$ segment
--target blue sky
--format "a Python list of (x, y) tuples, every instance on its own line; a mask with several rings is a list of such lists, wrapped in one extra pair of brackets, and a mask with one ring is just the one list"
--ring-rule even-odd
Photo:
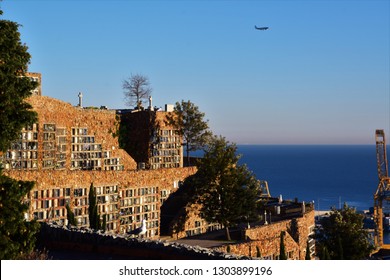
[[(205, 113), (213, 132), (239, 144), (374, 144), (374, 129), (383, 128), (390, 136), (390, 34), (389, 27), (390, 1), (365, 1), (361, 0), (321, 1), (105, 1), (19, 1), (3, 0), (0, 4), (4, 13), (3, 18), (15, 21), (23, 26), (19, 29), (32, 57), (30, 71), (43, 73), (43, 94), (77, 105), (79, 91), (84, 92), (84, 106), (106, 105), (110, 108), (125, 108), (122, 81), (132, 74), (139, 73), (149, 77), (153, 90), (153, 105), (160, 106), (182, 100), (191, 100)], [(270, 27), (268, 31), (256, 31), (253, 25)]]

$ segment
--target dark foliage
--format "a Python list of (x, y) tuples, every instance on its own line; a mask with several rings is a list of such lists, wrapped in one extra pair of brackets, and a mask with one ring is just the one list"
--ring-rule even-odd
[[(11, 21), (0, 19), (0, 135), (0, 151), (6, 151), (10, 146), (11, 142), (18, 138), (23, 127), (37, 121), (37, 113), (33, 111), (31, 105), (24, 100), (31, 95), (31, 91), (38, 85), (25, 76), (30, 59), (30, 55), (27, 51), (28, 47), (20, 42), (19, 24)], [(19, 258), (23, 255), (32, 253), (36, 242), (36, 234), (39, 230), (39, 224), (35, 221), (28, 221), (23, 214), (28, 211), (28, 206), (25, 202), (26, 197), (33, 187), (35, 183), (29, 182), (17, 181), (3, 175), (0, 166), (0, 259), (15, 259)], [(0, 15), (4, 14), (0, 9)]]
[(0, 116), (0, 151), (5, 151), (9, 148), (10, 144), (13, 140), (17, 139), (23, 127), (29, 124), (36, 122), (37, 118), (36, 112), (32, 111), (31, 105), (24, 100), (31, 95), (31, 91), (37, 87), (37, 83), (26, 77), (27, 67), (30, 62), (30, 55), (27, 51), (28, 47), (20, 42), (20, 34), (18, 30), (19, 26), (16, 22), (0, 19)]
[(174, 110), (174, 111), (167, 116), (166, 124), (177, 128), (180, 134), (183, 138), (183, 145), (185, 145), (187, 166), (189, 164), (190, 152), (198, 150), (204, 147), (209, 141), (212, 134), (209, 130), (208, 121), (204, 120), (205, 114), (202, 112), (200, 112), (198, 107), (190, 101), (186, 101), (182, 100), (179, 104), (177, 101)]
[(326, 217), (321, 220), (321, 225), (318, 229), (316, 236), (317, 242), (317, 248), (320, 256), (327, 259), (328, 257), (333, 260), (339, 260), (343, 259), (350, 260), (359, 260), (368, 258), (370, 253), (373, 249), (373, 247), (370, 243), (368, 237), (368, 232), (363, 227), (363, 220), (364, 218), (362, 214), (356, 213), (355, 209), (351, 208), (344, 204), (344, 207), (339, 210), (333, 209), (329, 217)]
[(101, 229), (100, 216), (98, 213), (97, 205), (97, 201), (95, 189), (92, 183), (91, 182), (89, 193), (89, 205), (88, 209), (89, 219), (90, 228), (97, 230)]
[(75, 216), (69, 205), (70, 204), (66, 204), (67, 216), (68, 224), (73, 226), (77, 226), (77, 219), (76, 221)]
[(204, 155), (203, 159), (199, 161), (198, 170), (192, 179), (192, 184), (195, 188), (197, 201), (201, 206), (201, 216), (210, 223), (217, 223), (223, 225), (226, 230), (226, 238), (230, 241), (229, 227), (234, 226), (243, 220), (248, 221), (258, 218), (258, 206), (257, 202), (259, 190), (259, 182), (246, 166), (238, 164), (239, 156), (236, 154), (237, 148), (235, 144), (231, 144), (222, 137), (215, 137), (210, 143)]
[(287, 260), (287, 256), (286, 254), (284, 241), (285, 233), (283, 230), (280, 235), (280, 254), (279, 259), (282, 260)]
[(28, 212), (28, 204), (23, 202), (26, 196), (34, 186), (34, 182), (27, 182), (15, 180), (3, 175), (0, 175), (0, 254), (0, 259), (15, 259), (24, 254), (30, 254), (34, 248), (36, 240), (36, 235), (39, 230), (39, 224), (35, 221), (27, 221), (23, 214)]

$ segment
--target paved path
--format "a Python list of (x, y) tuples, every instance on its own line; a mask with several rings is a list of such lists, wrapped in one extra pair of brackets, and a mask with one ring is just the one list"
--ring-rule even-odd
[(169, 242), (172, 242), (189, 245), (192, 246), (198, 246), (204, 248), (210, 248), (222, 246), (227, 244), (231, 244), (235, 242), (229, 241), (221, 241), (215, 240), (195, 239), (180, 239), (178, 240), (173, 240)]
[[(199, 246), (205, 248), (210, 248), (222, 246), (228, 244), (232, 244), (236, 242), (234, 241), (229, 241), (225, 240), (225, 230), (223, 229), (224, 230), (219, 230), (208, 233), (206, 233), (199, 235), (189, 237), (180, 239), (175, 239), (167, 237), (162, 237), (161, 239), (166, 241), (171, 242), (193, 246)], [(232, 236), (233, 235), (233, 231), (231, 231)]]

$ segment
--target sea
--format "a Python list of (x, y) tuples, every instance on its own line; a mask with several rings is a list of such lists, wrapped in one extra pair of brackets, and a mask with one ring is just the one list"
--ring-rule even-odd
[(283, 199), (296, 199), (300, 201), (313, 202), (316, 210), (329, 210), (333, 207), (340, 208), (344, 203), (359, 210), (367, 210), (374, 205), (374, 196), (379, 182), (377, 170), (376, 155), (376, 149), (375, 145), (273, 145), (237, 145), (237, 151), (241, 156), (240, 163), (248, 166), (258, 179), (267, 181), (271, 195), (275, 197), (282, 195)]
[[(379, 183), (376, 158), (376, 145), (237, 145), (237, 153), (241, 155), (240, 163), (245, 164), (255, 175), (257, 179), (267, 181), (271, 196), (277, 197), (281, 195), (283, 199), (290, 199), (314, 203), (315, 210), (327, 211), (333, 208), (341, 208), (345, 203), (359, 211), (366, 211), (374, 206), (374, 195)], [(390, 243), (390, 235), (386, 234), (386, 243)], [(390, 206), (384, 210), (390, 212)]]

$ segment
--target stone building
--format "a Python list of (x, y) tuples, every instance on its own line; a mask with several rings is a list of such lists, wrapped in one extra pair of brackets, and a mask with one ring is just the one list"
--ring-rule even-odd
[(67, 103), (48, 97), (33, 94), (28, 101), (38, 114), (39, 122), (25, 127), (22, 131), (18, 140), (13, 142), (10, 148), (3, 156), (3, 165), (6, 170), (42, 170), (51, 169), (60, 170), (64, 169), (79, 170), (113, 170), (136, 169), (136, 163), (126, 152), (119, 148), (118, 141), (110, 132), (115, 129), (116, 121), (114, 112), (102, 110), (91, 110), (74, 107)]
[[(41, 221), (52, 221), (62, 224), (67, 224), (67, 214), (66, 205), (69, 205), (76, 218), (79, 227), (89, 227), (88, 210), (88, 199), (89, 189), (92, 184), (97, 194), (98, 210), (101, 217), (105, 216), (107, 223), (107, 230), (116, 233), (123, 233), (140, 226), (143, 219), (147, 220), (147, 229), (146, 237), (152, 238), (160, 236), (160, 207), (163, 200), (178, 188), (179, 182), (195, 172), (195, 168), (181, 168), (180, 164), (163, 169), (149, 170), (137, 170), (137, 162), (124, 150), (120, 148), (117, 131), (119, 127), (118, 117), (115, 111), (94, 109), (86, 109), (79, 106), (75, 107), (68, 103), (38, 94), (34, 94), (27, 100), (38, 114), (38, 122), (25, 127), (21, 132), (19, 139), (13, 142), (9, 150), (0, 156), (0, 160), (4, 169), (5, 174), (17, 180), (28, 180), (36, 182), (35, 186), (28, 196), (29, 210), (25, 218)], [(161, 129), (163, 136), (167, 133), (165, 129)], [(178, 162), (182, 161), (179, 157)]]
[[(75, 215), (79, 227), (89, 227), (88, 208), (88, 196), (90, 187), (94, 186), (97, 197), (98, 212), (106, 221), (107, 231), (114, 233), (124, 233), (140, 226), (143, 219), (147, 221), (146, 237), (154, 239), (160, 237), (162, 228), (161, 207), (166, 200), (179, 189), (180, 183), (197, 171), (195, 167), (183, 167), (183, 151), (181, 139), (176, 129), (165, 124), (164, 119), (168, 112), (150, 108), (145, 110), (120, 112), (104, 109), (91, 109), (83, 108), (81, 102), (75, 107), (68, 103), (41, 95), (40, 87), (28, 100), (38, 115), (38, 122), (27, 126), (21, 131), (19, 139), (13, 142), (8, 151), (0, 155), (0, 162), (4, 168), (3, 173), (17, 180), (34, 181), (36, 185), (26, 198), (29, 208), (26, 218), (46, 222), (55, 222), (59, 224), (67, 224), (67, 204)], [(314, 222), (309, 206), (300, 217), (294, 216), (294, 207), (280, 207), (270, 199), (267, 210), (275, 217), (281, 214), (286, 218), (268, 225), (256, 225), (242, 234), (249, 239), (231, 246), (230, 252), (254, 256), (255, 248), (259, 246), (262, 256), (277, 258), (277, 236), (279, 231), (287, 231), (286, 241), (290, 258), (302, 259)], [(184, 216), (184, 228), (166, 233), (179, 238), (205, 233), (212, 230), (219, 229), (219, 225), (210, 225), (199, 217), (197, 207), (193, 205), (181, 205), (175, 202), (174, 206), (181, 206), (170, 213), (176, 219)], [(294, 235), (291, 229), (292, 225), (298, 226), (299, 235)], [(32, 72), (31, 77), (41, 82), (40, 74)], [(170, 226), (171, 219), (168, 219), (166, 228)], [(219, 248), (223, 251), (228, 248)]]
[(41, 73), (30, 72), (26, 72), (28, 73), (24, 74), (32, 80), (38, 83), (38, 87), (33, 90), (32, 94), (35, 95), (42, 95), (42, 88), (41, 86), (42, 82)]
[(120, 116), (120, 126), (119, 137), (121, 146), (127, 151), (129, 155), (133, 157), (140, 169), (180, 168), (183, 167), (183, 155), (182, 138), (179, 134), (179, 131), (175, 128), (166, 124), (165, 119), (170, 110), (155, 110), (150, 108), (147, 109), (118, 112)]
[[(270, 260), (279, 259), (280, 251), (280, 234), (284, 232), (284, 241), (286, 248), (286, 252), (288, 259), (305, 259), (307, 247), (309, 248), (311, 257), (314, 258), (315, 251), (314, 230), (315, 226), (314, 213), (314, 204), (287, 200), (283, 200), (281, 196), (277, 198), (271, 197), (269, 192), (268, 185), (264, 180), (261, 184), (262, 189), (258, 202), (259, 206), (258, 219), (254, 221), (244, 221), (237, 226), (230, 228), (230, 233), (235, 242), (215, 248), (222, 252), (253, 257), (259, 257)], [(161, 231), (164, 235), (168, 235), (175, 239), (202, 239), (223, 240), (225, 237), (225, 230), (215, 231), (221, 229), (220, 225), (207, 223), (200, 215), (200, 205), (195, 204), (185, 199), (192, 196), (192, 187), (184, 183), (184, 186), (171, 195), (161, 209)], [(194, 237), (201, 234), (203, 237)]]
[(314, 209), (307, 208), (304, 213), (298, 213), (293, 217), (278, 219), (273, 222), (261, 224), (242, 229), (243, 240), (233, 244), (225, 245), (214, 249), (217, 249), (223, 252), (229, 252), (233, 254), (255, 257), (260, 257), (267, 260), (276, 260), (280, 258), (280, 243), (281, 233), (284, 232), (284, 237), (285, 251), (288, 259), (299, 260), (304, 260), (306, 255), (307, 248), (309, 247), (311, 259), (314, 259), (315, 250), (314, 231), (315, 226), (314, 221)]

